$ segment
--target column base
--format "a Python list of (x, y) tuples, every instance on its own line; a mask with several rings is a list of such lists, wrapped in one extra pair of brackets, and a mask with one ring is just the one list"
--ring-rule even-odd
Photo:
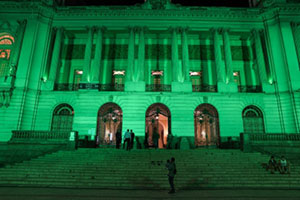
[(172, 92), (192, 92), (192, 83), (189, 81), (187, 81), (182, 83), (178, 82), (172, 82)]
[(54, 88), (54, 82), (49, 80), (47, 80), (47, 81), (42, 83), (41, 88), (42, 90), (47, 91), (52, 91)]
[(218, 92), (229, 93), (236, 93), (238, 92), (238, 88), (236, 83), (234, 82), (230, 82), (226, 84), (227, 83), (222, 82), (218, 82), (217, 84)]
[(266, 93), (274, 93), (275, 91), (274, 85), (272, 85), (268, 83), (262, 83), (262, 91)]
[(144, 81), (141, 81), (137, 82), (125, 82), (125, 91), (129, 91), (140, 92), (145, 92), (145, 83)]

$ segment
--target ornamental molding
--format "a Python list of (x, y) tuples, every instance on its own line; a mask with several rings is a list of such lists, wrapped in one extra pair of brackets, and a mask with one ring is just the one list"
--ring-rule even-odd
[(67, 9), (58, 9), (55, 18), (66, 17), (139, 17), (143, 18), (145, 17), (168, 18), (179, 18), (177, 17), (184, 18), (193, 19), (197, 18), (230, 19), (240, 19), (244, 20), (253, 19), (257, 20), (260, 15), (259, 9), (243, 9), (237, 10), (228, 9), (208, 8), (204, 9), (202, 8), (198, 10), (197, 9), (191, 10), (141, 10), (143, 9), (137, 10), (120, 10), (98, 9), (85, 9), (80, 11), (71, 9), (65, 10)]
[(296, 15), (300, 17), (300, 5), (290, 4), (274, 3), (274, 1), (270, 1), (270, 7), (246, 8), (232, 8), (210, 7), (185, 7), (172, 4), (167, 0), (148, 0), (146, 3), (134, 6), (112, 6), (90, 7), (56, 7), (49, 3), (45, 3), (46, 1), (30, 1), (14, 2), (0, 2), (0, 13), (15, 13), (31, 15), (38, 14), (45, 17), (59, 19), (65, 17), (69, 18), (86, 17), (109, 17), (113, 18), (122, 17), (138, 17), (142, 18), (146, 17), (170, 19), (183, 18), (189, 19), (222, 20), (240, 20), (238, 21), (249, 20), (260, 21), (264, 17), (271, 17), (278, 14), (289, 15)]

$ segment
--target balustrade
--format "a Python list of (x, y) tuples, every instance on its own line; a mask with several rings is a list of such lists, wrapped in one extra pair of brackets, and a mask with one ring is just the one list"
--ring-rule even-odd
[(157, 91), (171, 92), (171, 85), (159, 84), (147, 84), (146, 87), (146, 91), (149, 92), (159, 92)]
[(193, 92), (217, 92), (217, 86), (215, 85), (193, 85)]

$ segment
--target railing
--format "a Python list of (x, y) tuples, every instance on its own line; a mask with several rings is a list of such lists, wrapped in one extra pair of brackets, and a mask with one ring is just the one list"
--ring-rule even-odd
[(99, 91), (124, 91), (124, 84), (101, 84), (99, 87)]
[(37, 140), (50, 140), (54, 139), (63, 140), (69, 140), (71, 132), (49, 131), (41, 131), (23, 130), (15, 130), (17, 131), (12, 131), (12, 135), (11, 140), (28, 140), (32, 139)]
[(75, 91), (89, 89), (93, 90), (106, 91), (124, 91), (124, 84), (96, 84), (88, 83), (72, 84), (66, 83), (68, 84), (55, 84), (54, 86), (54, 90), (57, 91)]
[(157, 92), (162, 91), (167, 92), (171, 92), (171, 85), (159, 84), (146, 84), (146, 91), (149, 92)]
[(72, 84), (66, 83), (68, 84), (55, 84), (54, 86), (54, 90), (57, 91), (77, 91), (79, 87), (79, 85)]
[(300, 141), (300, 134), (249, 134), (249, 140), (252, 141)]
[(193, 87), (193, 92), (217, 92), (217, 86), (215, 85), (195, 85), (191, 86)]
[(262, 92), (262, 86), (256, 85), (258, 86), (238, 86), (238, 91), (242, 93), (258, 93)]

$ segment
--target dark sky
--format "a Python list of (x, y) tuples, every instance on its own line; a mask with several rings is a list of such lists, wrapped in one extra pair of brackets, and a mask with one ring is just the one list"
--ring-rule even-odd
[[(184, 6), (218, 6), (237, 7), (249, 7), (248, 4), (248, 0), (172, 0), (172, 2), (176, 4), (180, 4)], [(78, 6), (93, 5), (97, 6), (98, 5), (134, 5), (138, 3), (144, 3), (144, 0), (65, 0), (66, 5), (71, 6)]]

